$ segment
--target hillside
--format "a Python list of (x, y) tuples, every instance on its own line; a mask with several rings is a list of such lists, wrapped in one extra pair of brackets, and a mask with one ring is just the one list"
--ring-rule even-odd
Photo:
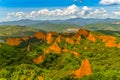
[(120, 78), (120, 68), (119, 70), (120, 64), (120, 53), (119, 55), (120, 49), (120, 38), (115, 36), (107, 35), (104, 34), (96, 31), (89, 31), (84, 29), (80, 29), (78, 32), (74, 33), (62, 33), (50, 32), (48, 33), (38, 32), (29, 36), (18, 38), (8, 38), (6, 39), (6, 43), (1, 43), (0, 46), (0, 79), (3, 80), (119, 80)]
[(62, 32), (67, 32), (65, 31), (69, 28), (81, 28), (77, 25), (73, 24), (64, 24), (60, 23), (62, 24), (57, 24), (48, 22), (44, 22), (42, 23), (35, 24), (31, 25), (27, 25), (30, 26), (32, 28), (41, 29), (39, 30), (49, 31)]
[(106, 23), (93, 23), (95, 24), (90, 24), (83, 27), (89, 30), (103, 30), (116, 31), (120, 31), (120, 25), (118, 24)]
[(12, 26), (8, 25), (10, 26), (0, 26), (0, 38), (5, 37), (15, 37), (28, 36), (38, 31), (40, 31), (40, 30), (27, 27), (23, 26)]

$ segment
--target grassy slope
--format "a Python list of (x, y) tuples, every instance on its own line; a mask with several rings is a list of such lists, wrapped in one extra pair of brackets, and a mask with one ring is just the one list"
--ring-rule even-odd
[(90, 24), (85, 26), (84, 28), (88, 29), (89, 30), (107, 30), (116, 31), (120, 31), (120, 25), (115, 24), (103, 23), (97, 23), (93, 24)]
[(17, 26), (0, 26), (0, 37), (9, 37), (10, 36), (15, 37), (28, 36), (34, 33), (35, 32), (40, 31), (38, 29), (28, 28), (30, 27)]
[(30, 27), (43, 30), (46, 31), (51, 31), (62, 32), (66, 32), (64, 31), (68, 28), (78, 28), (79, 26), (78, 25), (70, 24), (60, 24), (46, 23), (39, 23), (41, 24), (37, 24), (29, 25)]

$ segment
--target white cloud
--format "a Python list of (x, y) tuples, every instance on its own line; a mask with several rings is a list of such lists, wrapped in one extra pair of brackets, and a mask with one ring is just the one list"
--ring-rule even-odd
[(105, 5), (111, 5), (120, 4), (120, 0), (102, 0), (98, 3), (100, 4)]
[(20, 19), (24, 17), (25, 15), (25, 13), (23, 12), (11, 12), (13, 13), (9, 13), (8, 12), (7, 17), (9, 16), (10, 17), (16, 17)]
[(114, 11), (113, 14), (117, 16), (120, 16), (120, 11)]
[(77, 14), (80, 10), (76, 5), (72, 5), (64, 9), (53, 9), (55, 10), (42, 9), (38, 11), (32, 11), (26, 16), (30, 18), (31, 18), (43, 16), (46, 17), (44, 16), (49, 17), (63, 17), (63, 19), (65, 15), (66, 16), (69, 18), (72, 18), (76, 16), (76, 12)]
[(99, 9), (93, 8), (89, 8), (91, 7), (84, 6), (80, 8), (73, 4), (74, 5), (68, 6), (69, 7), (58, 9), (60, 8), (50, 10), (45, 8), (43, 9), (38, 10), (34, 10), (30, 12), (14, 12), (8, 13), (5, 19), (6, 20), (13, 20), (24, 19), (22, 18), (27, 19), (34, 19), (45, 20), (49, 20), (62, 19), (77, 18), (81, 17), (84, 18), (106, 18), (108, 15), (107, 10), (103, 8), (97, 8)]
[(14, 15), (20, 19), (24, 17), (25, 13), (23, 12), (18, 12)]

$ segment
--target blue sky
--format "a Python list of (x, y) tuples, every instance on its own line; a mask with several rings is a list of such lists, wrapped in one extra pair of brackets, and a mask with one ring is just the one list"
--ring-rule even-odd
[(5, 21), (17, 20), (24, 19), (29, 19), (46, 20), (62, 19), (77, 18), (81, 17), (84, 18), (120, 18), (120, 0), (0, 0), (0, 22)]
[(74, 4), (78, 6), (86, 6), (84, 5), (89, 6), (96, 6), (100, 5), (98, 4), (100, 0), (0, 0), (0, 6), (3, 7), (55, 7), (68, 6)]

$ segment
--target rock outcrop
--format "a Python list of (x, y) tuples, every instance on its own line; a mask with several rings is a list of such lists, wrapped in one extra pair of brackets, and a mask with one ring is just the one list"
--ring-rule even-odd
[(12, 46), (16, 46), (21, 45), (19, 44), (23, 41), (19, 38), (8, 38), (6, 41), (6, 43)]
[(33, 59), (33, 61), (34, 63), (39, 64), (42, 62), (43, 62), (44, 58), (42, 55), (38, 57), (39, 58)]
[(38, 76), (38, 80), (43, 80), (45, 79), (41, 76)]
[(71, 38), (66, 38), (66, 42), (71, 44), (75, 44), (74, 40)]
[(52, 33), (48, 33), (46, 36), (47, 44), (51, 44), (53, 42)]
[(93, 42), (96, 42), (97, 40), (96, 36), (90, 33), (89, 34), (87, 38), (87, 39)]
[(53, 43), (52, 45), (47, 48), (48, 49), (43, 52), (45, 53), (53, 52), (56, 53), (60, 53), (62, 50), (57, 43)]
[(81, 56), (80, 55), (77, 51), (72, 51), (73, 54), (77, 57)]
[(60, 43), (62, 38), (62, 36), (60, 35), (56, 38), (55, 42)]
[(76, 34), (81, 36), (86, 37), (89, 35), (89, 31), (88, 31), (84, 29), (79, 29), (77, 33)]
[(120, 43), (119, 43), (116, 45), (118, 49), (119, 47), (120, 49)]
[(41, 32), (37, 32), (32, 36), (30, 37), (34, 37), (38, 39), (43, 39), (44, 41), (46, 37), (45, 33)]
[(24, 37), (22, 37), (23, 42), (24, 41), (26, 41), (31, 38), (28, 37), (26, 36)]
[(84, 59), (81, 64), (81, 67), (73, 72), (75, 75), (74, 79), (75, 78), (80, 78), (84, 76), (90, 75), (92, 72), (89, 60), (88, 59)]
[(116, 38), (112, 36), (100, 36), (100, 39), (102, 39), (102, 42), (106, 44), (104, 45), (107, 47), (116, 47)]

